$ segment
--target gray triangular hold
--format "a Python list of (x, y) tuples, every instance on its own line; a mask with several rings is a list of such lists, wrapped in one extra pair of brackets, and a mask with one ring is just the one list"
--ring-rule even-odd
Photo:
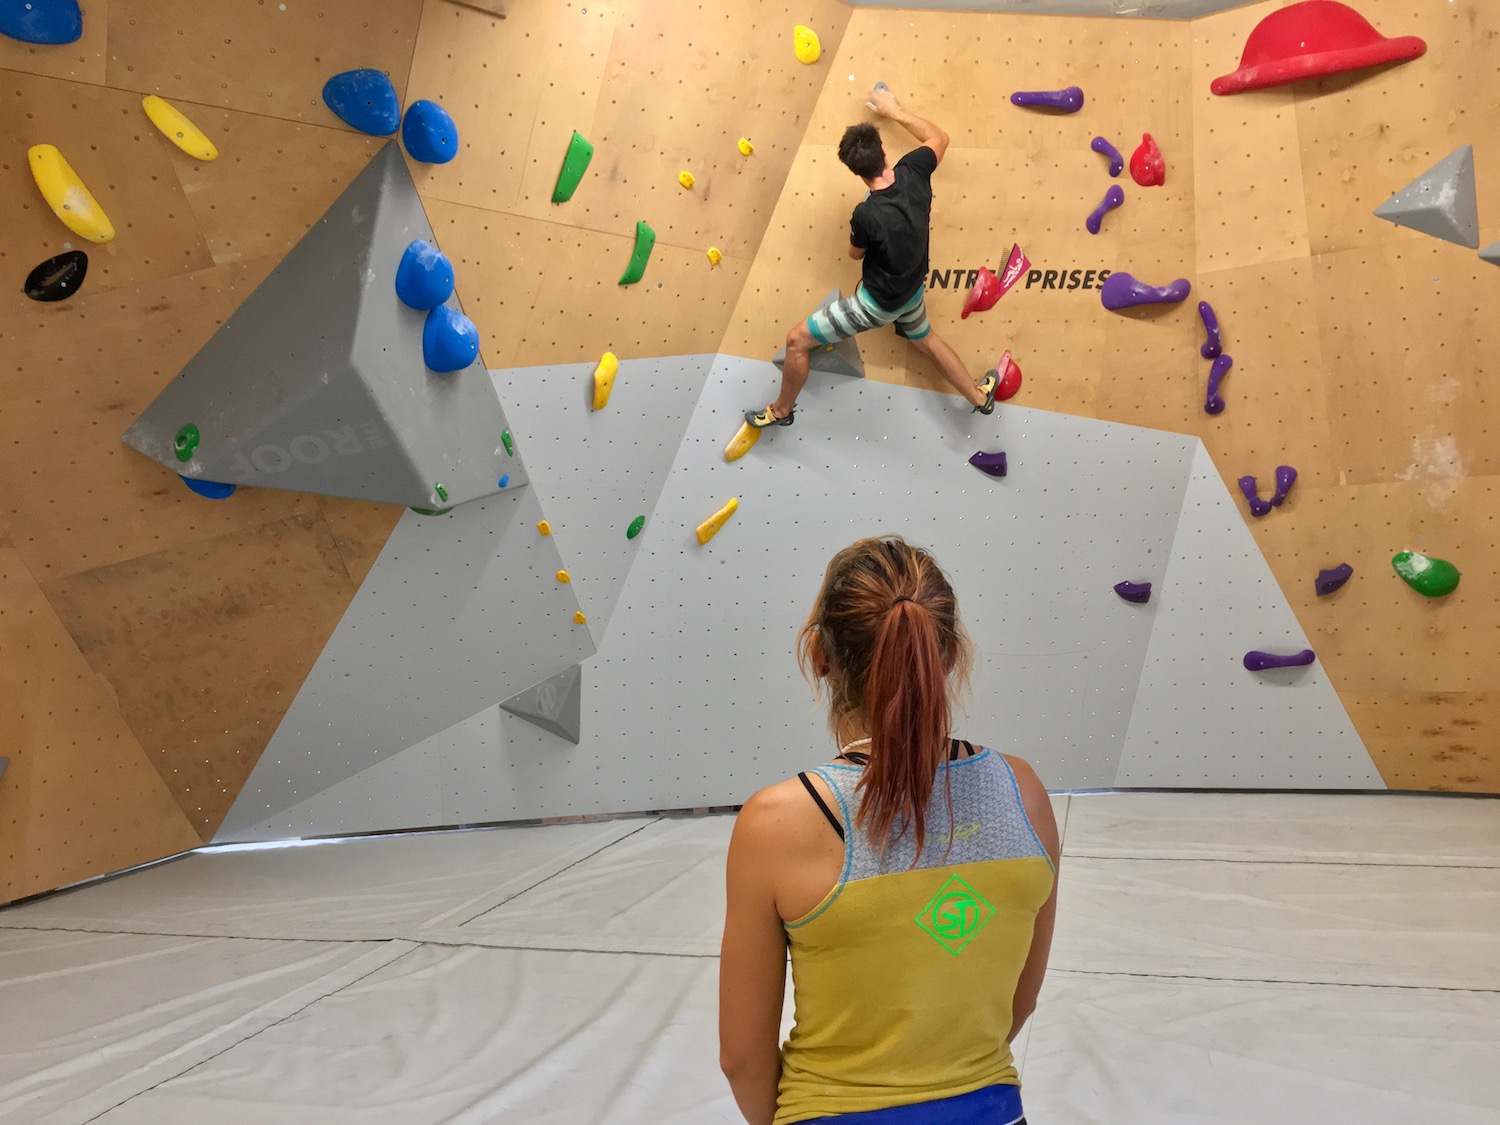
[[(861, 378), (865, 375), (862, 359), (855, 341), (852, 337), (835, 345), (818, 347), (810, 355), (809, 370)], [(820, 311), (842, 298), (841, 290), (835, 287), (819, 306)], [(786, 348), (781, 348), (772, 361), (779, 370), (783, 366)]]
[[(324, 215), (124, 434), (122, 441), (187, 478), (317, 493), (431, 509), (447, 507), (499, 492), (499, 477), (510, 473), (509, 489), (526, 483), (523, 468), (504, 449), (505, 416), (482, 362), (448, 375), (427, 369), (422, 349), (426, 313), (405, 306), (395, 294), (394, 279), (405, 250), (414, 240), (434, 238), (399, 146), (391, 142), (378, 152)], [(197, 427), (197, 444), (185, 461), (177, 457), (176, 437), (189, 425)]]
[(567, 669), (501, 703), (500, 708), (577, 745), (580, 739), (581, 693), (581, 665), (574, 665)]
[(1479, 256), (1484, 260), (1493, 264), (1500, 265), (1500, 241), (1498, 241), (1479, 251)]
[(1375, 215), (1399, 225), (1477, 250), (1480, 241), (1472, 145), (1465, 145), (1451, 154), (1376, 209)]

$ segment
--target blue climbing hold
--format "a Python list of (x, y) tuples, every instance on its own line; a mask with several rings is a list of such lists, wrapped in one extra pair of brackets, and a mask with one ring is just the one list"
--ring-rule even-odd
[(25, 42), (44, 45), (62, 45), (77, 41), (82, 35), (82, 13), (77, 0), (0, 0), (0, 34)]
[(326, 82), (323, 89), (323, 99), (331, 111), (347, 124), (363, 132), (377, 136), (391, 136), (401, 124), (401, 110), (397, 93), (390, 79), (384, 72), (367, 67), (337, 74)]
[(199, 495), (212, 500), (220, 500), (225, 499), (233, 495), (237, 489), (236, 484), (228, 484), (186, 477), (179, 474), (184, 482), (190, 490)]
[(423, 354), (426, 365), (433, 370), (442, 373), (459, 371), (473, 364), (477, 358), (479, 350), (479, 334), (474, 323), (461, 313), (447, 306), (439, 306), (429, 311), (423, 331)]
[(500, 477), (498, 483), (498, 487), (502, 488), (502, 489), (508, 486), (511, 474), (507, 473)]
[(444, 254), (429, 242), (419, 239), (411, 243), (406, 250), (396, 273), (395, 286), (398, 297), (407, 305), (418, 310), (426, 311), (443, 304), (452, 296), (454, 289), (454, 273), (451, 263)]
[(457, 153), (457, 131), (455, 123), (446, 110), (436, 103), (425, 99), (414, 102), (407, 108), (402, 126), (402, 139), (408, 153), (415, 159), (424, 163), (439, 164), (451, 161)]

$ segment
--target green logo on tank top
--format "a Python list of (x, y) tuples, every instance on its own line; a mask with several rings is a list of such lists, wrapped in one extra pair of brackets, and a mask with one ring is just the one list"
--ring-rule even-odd
[(927, 904), (915, 919), (916, 924), (924, 930), (953, 955), (957, 956), (988, 922), (995, 912), (995, 908), (967, 882), (957, 875), (951, 875), (940, 890)]

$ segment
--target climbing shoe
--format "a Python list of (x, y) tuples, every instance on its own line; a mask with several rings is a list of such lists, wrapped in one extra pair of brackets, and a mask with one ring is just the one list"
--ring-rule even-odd
[(746, 412), (744, 416), (746, 421), (750, 426), (761, 429), (773, 426), (788, 426), (794, 423), (795, 408), (784, 417), (780, 417), (774, 414), (769, 405), (759, 411), (751, 410)]
[(979, 389), (984, 392), (985, 398), (983, 405), (973, 406), (973, 411), (986, 415), (992, 414), (995, 406), (995, 396), (999, 381), (998, 373), (992, 370), (986, 373), (979, 385)]

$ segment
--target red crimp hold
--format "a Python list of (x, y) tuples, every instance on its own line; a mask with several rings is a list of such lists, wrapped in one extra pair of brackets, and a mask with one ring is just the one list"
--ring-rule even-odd
[(1148, 133), (1143, 135), (1143, 141), (1133, 154), (1130, 161), (1131, 174), (1136, 183), (1143, 187), (1160, 186), (1165, 183), (1166, 171), (1164, 156), (1151, 135)]

